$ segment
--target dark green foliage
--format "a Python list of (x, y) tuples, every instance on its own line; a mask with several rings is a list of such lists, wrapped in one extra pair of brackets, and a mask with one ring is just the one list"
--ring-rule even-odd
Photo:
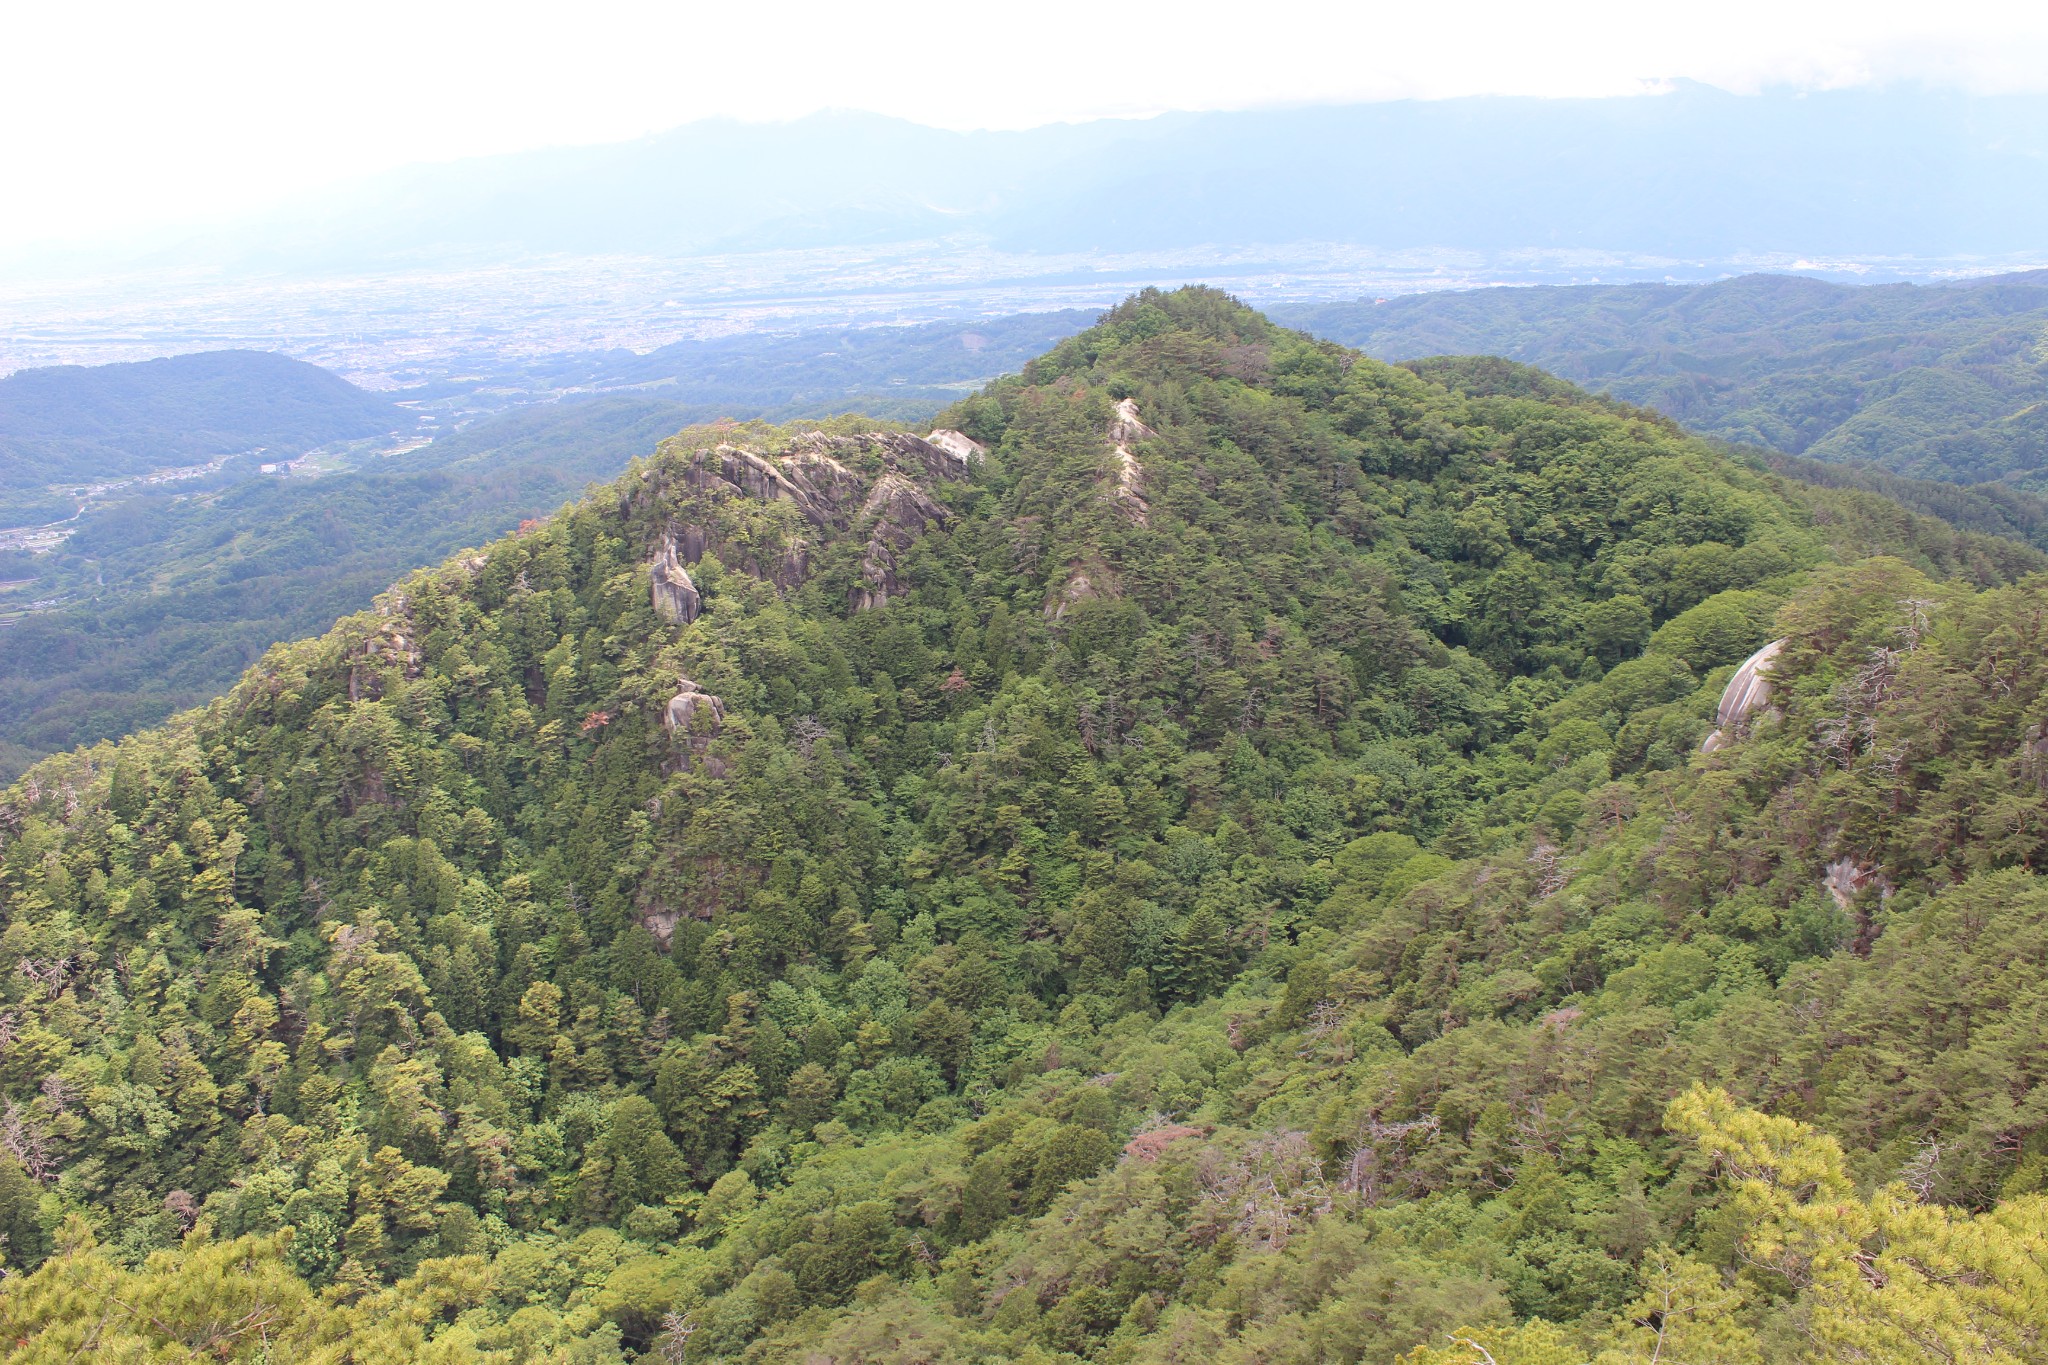
[[(887, 326), (684, 342), (639, 357), (623, 352), (537, 364), (498, 381), (512, 388), (637, 388), (641, 392), (524, 408), (443, 436), (426, 448), (311, 480), (256, 478), (254, 458), (213, 479), (127, 488), (95, 503), (52, 554), (0, 553), (0, 779), (11, 779), (42, 753), (133, 732), (218, 693), (272, 644), (324, 630), (405, 572), (546, 514), (687, 423), (731, 416), (814, 417), (852, 407), (913, 420), (1086, 324), (1087, 314), (1069, 311), (910, 327)], [(142, 365), (26, 372), (0, 384), (0, 402), (75, 466), (74, 477), (104, 477), (196, 461), (215, 453), (270, 445), (272, 459), (330, 440), (410, 425), (413, 417), (314, 368), (278, 356), (225, 353)], [(365, 429), (310, 425), (303, 409), (330, 389), (352, 393), (376, 419)], [(148, 426), (121, 438), (149, 456), (133, 467), (100, 448), (128, 407)], [(22, 510), (23, 523), (58, 522), (77, 510), (76, 500), (44, 500)], [(431, 387), (412, 394), (431, 409), (452, 400)], [(257, 425), (219, 436), (222, 417)]]
[(0, 380), (0, 489), (11, 498), (50, 482), (86, 483), (205, 463), (216, 458), (267, 447), (270, 458), (289, 458), (320, 445), (412, 428), (415, 418), (388, 400), (366, 392), (320, 367), (267, 352), (211, 351), (131, 364), (54, 367), (19, 371)]
[[(1499, 382), (1494, 355), (1527, 362), (1605, 394), (1666, 413), (1694, 430), (1729, 441), (1926, 479), (1968, 484), (2004, 481), (2039, 491), (2048, 462), (2048, 341), (2048, 287), (2036, 272), (1940, 286), (1847, 286), (1785, 276), (1747, 276), (1711, 284), (1541, 287), (1416, 294), (1377, 302), (1293, 309), (1287, 320), (1389, 360), (1450, 353), (1467, 359), (1422, 361), (1431, 377)], [(1525, 396), (1557, 397), (1520, 378)]]
[[(881, 478), (880, 445), (825, 446), (762, 424), (688, 433), (547, 523), (410, 578), (323, 637), (272, 650), (223, 698), (159, 731), (43, 761), (0, 804), (0, 1073), (16, 1146), (53, 1155), (41, 1178), (0, 1168), (10, 1263), (46, 1255), (71, 1215), (129, 1265), (289, 1229), (285, 1263), (335, 1304), (372, 1303), (392, 1283), (451, 1285), (429, 1333), (448, 1357), (802, 1359), (1382, 1360), (1450, 1331), (1543, 1316), (1592, 1342), (1651, 1287), (1668, 1247), (1741, 1275), (1736, 1205), (1663, 1125), (1667, 1101), (1701, 1077), (1840, 1133), (1873, 1180), (1942, 1149), (1923, 1177), (1940, 1197), (1980, 1207), (2043, 1182), (2037, 1003), (2043, 977), (2042, 621), (2038, 556), (1759, 473), (1646, 416), (1495, 368), (1492, 392), (1462, 392), (1277, 328), (1213, 291), (1147, 292), (951, 413), (994, 444), (985, 463), (954, 475), (890, 473), (946, 510), (896, 548), (889, 603), (850, 611), (883, 530), (801, 521), (794, 501), (722, 492), (698, 452), (721, 436), (795, 468), (829, 448), (846, 478)], [(1771, 707), (1716, 753), (1698, 753), (1730, 666), (1770, 638), (1786, 639)], [(684, 626), (655, 614), (647, 565), (682, 526), (703, 531), (702, 616)], [(1756, 1326), (1790, 1341), (1804, 1308), (1777, 1281), (1756, 1290)], [(1108, 430), (1124, 398), (1154, 434), (1122, 435), (1138, 471), (1114, 456)], [(1856, 558), (1833, 534), (1849, 523), (1898, 556)], [(686, 731), (665, 728), (673, 698), (707, 697)]]
[[(611, 400), (549, 411), (545, 425), (519, 414), (445, 440), (384, 468), (290, 481), (255, 478), (200, 499), (135, 498), (93, 513), (53, 553), (21, 559), (19, 577), (0, 605), (0, 735), (0, 776), (15, 776), (39, 753), (129, 733), (216, 694), (275, 642), (315, 632), (361, 607), (397, 575), (549, 513), (595, 478), (610, 476), (675, 425), (671, 406), (635, 400)], [(11, 616), (5, 602), (56, 602), (56, 610)]]

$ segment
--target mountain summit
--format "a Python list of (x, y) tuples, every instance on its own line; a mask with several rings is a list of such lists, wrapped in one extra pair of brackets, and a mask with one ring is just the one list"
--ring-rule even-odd
[[(1730, 462), (1660, 419), (1498, 360), (1395, 368), (1279, 328), (1214, 291), (1147, 292), (914, 433), (868, 422), (692, 428), (561, 514), (412, 577), (323, 637), (274, 649), (224, 697), (158, 731), (42, 761), (0, 800), (0, 1231), (0, 1357), (490, 1361), (1412, 1360), (1416, 1362), (2026, 1358), (2044, 1327), (2033, 1285), (2048, 1212), (2038, 1021), (2048, 904), (2030, 869), (2045, 853), (2041, 554)], [(1729, 678), (1768, 645), (1768, 674), (1710, 732)]]

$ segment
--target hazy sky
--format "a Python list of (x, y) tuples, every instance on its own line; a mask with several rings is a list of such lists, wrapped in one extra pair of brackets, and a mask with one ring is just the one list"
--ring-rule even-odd
[(1983, 91), (2048, 90), (2048, 5), (2033, 3), (1751, 0), (1657, 4), (1465, 0), (1206, 5), (1179, 0), (1039, 0), (1031, 4), (738, 0), (698, 3), (352, 0), (348, 3), (189, 3), (0, 0), (0, 248), (40, 239), (123, 236), (168, 222), (230, 215), (298, 190), (405, 163), (559, 144), (619, 140), (711, 115), (785, 119), (823, 107), (862, 108), (952, 127), (1014, 127), (1104, 115), (1342, 100), (1475, 94), (1604, 95), (1632, 93), (1662, 78), (1685, 77), (1736, 90), (1919, 81)]

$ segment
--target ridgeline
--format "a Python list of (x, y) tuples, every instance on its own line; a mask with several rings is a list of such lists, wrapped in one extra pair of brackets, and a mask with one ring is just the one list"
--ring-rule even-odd
[[(1477, 1362), (2032, 1359), (2042, 1346), (2048, 897), (2030, 869), (2048, 850), (2048, 594), (2038, 550), (1733, 462), (1661, 418), (1499, 361), (1397, 369), (1277, 327), (1212, 290), (1144, 293), (916, 433), (861, 422), (692, 428), (558, 516), (412, 576), (322, 637), (272, 649), (227, 695), (152, 732), (43, 760), (0, 799), (0, 1234), (0, 1359), (415, 1361)], [(1734, 706), (1719, 704), (1736, 668), (1776, 641)]]

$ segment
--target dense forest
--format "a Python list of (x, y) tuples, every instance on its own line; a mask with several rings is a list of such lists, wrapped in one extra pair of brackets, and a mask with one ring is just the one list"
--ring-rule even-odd
[(1730, 452), (1804, 483), (1828, 488), (1853, 488), (1875, 493), (1900, 506), (1947, 522), (1956, 528), (2023, 540), (2048, 550), (2048, 499), (2001, 483), (1964, 485), (1901, 476), (1871, 466), (1836, 464), (1759, 449), (1729, 447)]
[(317, 446), (411, 428), (415, 419), (387, 398), (365, 392), (325, 369), (277, 354), (251, 351), (212, 351), (128, 364), (31, 368), (0, 378), (0, 514), (0, 525), (28, 524), (46, 504), (35, 499), (46, 484), (117, 479), (198, 464), (264, 447), (293, 456)]
[[(434, 416), (443, 434), (430, 445), (393, 458), (366, 456), (346, 470), (284, 481), (256, 477), (254, 460), (211, 479), (126, 489), (97, 500), (53, 551), (0, 553), (0, 779), (10, 780), (41, 754), (128, 733), (217, 695), (271, 644), (323, 631), (404, 573), (549, 513), (683, 425), (726, 417), (822, 416), (852, 407), (897, 418), (921, 418), (1082, 327), (1087, 315), (1054, 312), (966, 322), (764, 333), (680, 343), (641, 356), (626, 352), (541, 359), (511, 371), (404, 390), (416, 411)], [(136, 420), (134, 396), (100, 378), (97, 391), (70, 394), (73, 427), (125, 428)], [(268, 369), (244, 372), (245, 391), (215, 398), (230, 413), (261, 408)], [(73, 439), (68, 446), (76, 468), (105, 473), (94, 439)], [(97, 377), (147, 366), (36, 372)], [(60, 500), (34, 514), (44, 520), (69, 515), (75, 503)], [(514, 411), (478, 414), (483, 402)]]
[(0, 778), (9, 781), (42, 754), (129, 733), (214, 697), (273, 644), (326, 630), (339, 617), (358, 611), (401, 574), (554, 511), (592, 480), (611, 476), (677, 425), (669, 405), (622, 398), (510, 414), (396, 459), (317, 478), (253, 478), (197, 496), (133, 498), (112, 502), (80, 520), (78, 531), (49, 552), (0, 554)]
[[(1480, 1362), (2032, 1361), (2048, 1348), (2048, 897), (2032, 867), (2048, 853), (2048, 585), (2040, 552), (1735, 462), (1661, 418), (1497, 360), (1395, 368), (1274, 325), (1212, 290), (1147, 292), (945, 413), (930, 440), (872, 423), (689, 429), (569, 510), (407, 578), (324, 636), (271, 649), (225, 696), (154, 731), (43, 760), (0, 801), (0, 1230), (0, 1359), (611, 1362)], [(1719, 705), (1744, 660), (1751, 706)]]
[(2048, 489), (2048, 271), (1938, 285), (1849, 286), (1790, 276), (1752, 275), (1705, 285), (1564, 286), (1443, 292), (1288, 310), (1285, 320), (1390, 361), (1449, 353), (1493, 354), (1523, 361), (1627, 401), (1654, 408), (1709, 436), (1827, 461), (1871, 465), (1896, 474), (1963, 484), (2005, 481), (2038, 491)]

